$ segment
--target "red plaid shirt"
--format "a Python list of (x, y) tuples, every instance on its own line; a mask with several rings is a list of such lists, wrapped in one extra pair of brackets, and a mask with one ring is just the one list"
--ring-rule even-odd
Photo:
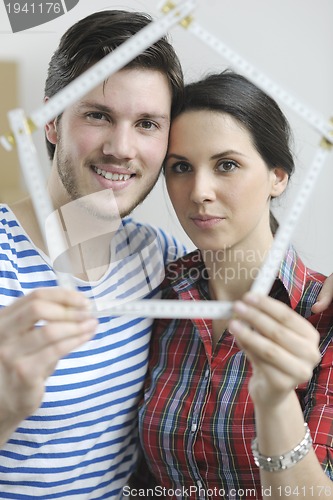
[[(151, 344), (151, 354), (144, 401), (139, 414), (141, 440), (146, 460), (158, 483), (165, 488), (160, 490), (165, 498), (184, 498), (199, 499), (216, 498), (257, 500), (262, 499), (259, 472), (253, 461), (251, 450), (251, 441), (255, 434), (253, 405), (248, 393), (248, 382), (251, 375), (251, 368), (244, 355), (239, 349), (232, 335), (227, 331), (223, 334), (213, 354), (211, 338), (212, 322), (206, 319), (187, 320), (181, 319), (161, 319), (156, 321)], [(311, 315), (311, 309), (321, 288), (324, 277), (306, 268), (291, 247), (283, 262), (270, 295), (286, 303), (303, 316), (307, 317), (320, 333), (322, 358), (321, 363), (317, 366), (309, 383), (299, 387), (297, 391), (304, 413), (305, 419), (309, 425), (318, 458), (328, 476), (333, 480), (333, 307), (323, 314)], [(199, 252), (195, 251), (170, 265), (162, 287), (164, 299), (187, 300), (209, 300), (207, 281), (204, 276), (204, 266)]]

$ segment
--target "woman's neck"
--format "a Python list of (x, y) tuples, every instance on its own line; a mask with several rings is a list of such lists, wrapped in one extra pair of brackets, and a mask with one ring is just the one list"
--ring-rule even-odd
[(216, 300), (233, 301), (240, 299), (249, 290), (259, 271), (269, 251), (273, 241), (272, 235), (268, 235), (260, 244), (253, 245), (249, 245), (245, 248), (240, 246), (222, 250), (215, 251), (207, 250), (202, 250), (203, 259), (209, 276), (209, 288), (212, 299)]

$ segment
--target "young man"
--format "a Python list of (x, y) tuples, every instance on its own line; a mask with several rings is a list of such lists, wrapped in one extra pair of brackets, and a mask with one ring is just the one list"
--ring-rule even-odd
[[(75, 275), (73, 280), (79, 292), (58, 288), (55, 270), (64, 271), (61, 255), (52, 255), (45, 245), (29, 198), (12, 206), (1, 206), (0, 239), (0, 439), (0, 498), (49, 499), (119, 498), (137, 459), (137, 406), (145, 376), (151, 327), (151, 321), (144, 318), (112, 317), (102, 313), (98, 323), (92, 314), (90, 304), (99, 310), (99, 302), (120, 298), (127, 300), (156, 297), (163, 267), (166, 262), (179, 256), (184, 250), (162, 232), (135, 223), (126, 217), (148, 194), (157, 180), (166, 151), (171, 116), (182, 96), (183, 80), (180, 64), (170, 44), (163, 38), (129, 64), (79, 100), (46, 126), (46, 136), (52, 167), (47, 188), (57, 214), (64, 222), (68, 247), (67, 256)], [(45, 90), (46, 101), (76, 77), (151, 21), (147, 15), (118, 11), (103, 11), (81, 20), (66, 32), (51, 60)]]

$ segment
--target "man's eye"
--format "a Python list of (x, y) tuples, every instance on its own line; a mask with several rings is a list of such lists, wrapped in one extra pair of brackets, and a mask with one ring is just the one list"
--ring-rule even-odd
[(141, 129), (142, 128), (146, 130), (151, 130), (157, 127), (157, 125), (156, 124), (149, 120), (144, 120), (140, 122)]
[(91, 118), (97, 120), (107, 120), (107, 118), (105, 114), (101, 112), (91, 112), (87, 114), (88, 118)]
[(235, 161), (229, 160), (224, 160), (219, 163), (217, 167), (218, 171), (223, 172), (231, 172), (235, 170), (238, 166), (238, 165)]

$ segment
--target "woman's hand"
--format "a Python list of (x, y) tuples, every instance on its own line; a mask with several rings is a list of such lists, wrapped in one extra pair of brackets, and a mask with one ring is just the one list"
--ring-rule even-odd
[(314, 368), (320, 360), (320, 353), (318, 348), (319, 334), (311, 324), (285, 304), (272, 298), (264, 296), (256, 296), (249, 293), (240, 301), (235, 302), (234, 311), (236, 318), (230, 321), (229, 330), (234, 336), (239, 346), (245, 353), (251, 363), (253, 372), (249, 386), (250, 395), (255, 404), (271, 406), (277, 405), (293, 391), (297, 385), (310, 380)]

